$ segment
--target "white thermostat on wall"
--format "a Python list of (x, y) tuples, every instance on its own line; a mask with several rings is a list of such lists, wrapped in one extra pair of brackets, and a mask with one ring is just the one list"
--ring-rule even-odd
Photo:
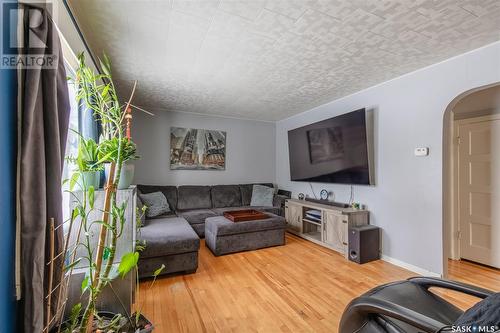
[(429, 148), (427, 147), (416, 147), (414, 151), (414, 155), (418, 157), (428, 156), (429, 154)]

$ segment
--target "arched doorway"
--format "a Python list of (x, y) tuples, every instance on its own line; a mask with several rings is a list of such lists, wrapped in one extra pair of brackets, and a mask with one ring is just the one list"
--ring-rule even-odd
[[(454, 260), (468, 259), (487, 265), (498, 266), (498, 259), (495, 254), (489, 262), (486, 253), (488, 248), (496, 252), (498, 245), (494, 245), (493, 238), (496, 233), (500, 233), (500, 219), (496, 211), (500, 205), (493, 203), (488, 193), (475, 196), (466, 196), (465, 190), (466, 186), (459, 186), (465, 174), (464, 167), (460, 168), (461, 163), (470, 163), (459, 157), (465, 146), (470, 149), (470, 134), (463, 138), (464, 129), (471, 128), (479, 129), (484, 128), (499, 131), (500, 125), (500, 82), (467, 91), (454, 98), (445, 110), (443, 125), (443, 227), (443, 273), (446, 278), (449, 272), (448, 264), (456, 265)], [(484, 180), (500, 179), (500, 169), (491, 167), (483, 161), (480, 168), (469, 167), (467, 170), (470, 180), (474, 171)], [(482, 221), (475, 226), (470, 222), (466, 230), (463, 216), (467, 210), (472, 217), (472, 204), (483, 210), (483, 214), (479, 214)], [(474, 242), (481, 243), (485, 249), (482, 258), (480, 251), (473, 255), (469, 254), (467, 246), (471, 244), (472, 231), (474, 231)], [(490, 146), (500, 147), (499, 136), (484, 136), (490, 141)], [(497, 181), (487, 186), (495, 193), (500, 193), (500, 189), (494, 188), (492, 186), (500, 187)], [(488, 154), (495, 154), (495, 160), (500, 160), (500, 148)], [(470, 202), (465, 203), (464, 198), (470, 198)], [(486, 144), (478, 144), (479, 149)], [(469, 243), (466, 243), (465, 236), (467, 237)], [(461, 129), (463, 134), (458, 135)], [(484, 210), (490, 209), (489, 213)], [(491, 225), (487, 223), (496, 223)], [(475, 216), (479, 215), (474, 212)]]

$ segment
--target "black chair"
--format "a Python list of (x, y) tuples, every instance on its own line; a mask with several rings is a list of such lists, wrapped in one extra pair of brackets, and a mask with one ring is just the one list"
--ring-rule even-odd
[(464, 312), (449, 302), (431, 292), (429, 288), (434, 287), (457, 291), (483, 299), (494, 295), (494, 292), (485, 289), (462, 283), (435, 278), (415, 277), (407, 280), (386, 284), (375, 288), (355, 299), (345, 308), (339, 327), (339, 333), (384, 333), (451, 332), (450, 327), (462, 316)]

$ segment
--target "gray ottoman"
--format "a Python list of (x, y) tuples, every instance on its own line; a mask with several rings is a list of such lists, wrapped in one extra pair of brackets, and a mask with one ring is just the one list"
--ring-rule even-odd
[(146, 225), (140, 228), (138, 235), (138, 239), (146, 242), (146, 247), (140, 254), (140, 258), (138, 264), (140, 278), (153, 276), (153, 272), (164, 264), (165, 268), (161, 274), (178, 273), (191, 273), (195, 272), (198, 266), (198, 252), (200, 244), (200, 240), (198, 236), (184, 218), (172, 217), (167, 218), (153, 219), (147, 221)]
[(285, 219), (282, 217), (271, 213), (267, 213), (270, 217), (266, 219), (234, 223), (222, 216), (206, 218), (205, 223), (205, 241), (208, 248), (217, 256), (225, 254), (257, 249), (285, 244), (285, 230), (286, 226)]

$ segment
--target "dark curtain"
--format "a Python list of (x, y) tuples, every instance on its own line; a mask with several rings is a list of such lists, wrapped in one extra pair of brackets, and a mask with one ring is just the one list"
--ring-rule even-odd
[[(39, 57), (41, 52), (54, 59), (53, 66), (25, 68), (21, 71), (20, 91), (22, 95), (22, 105), (20, 109), (20, 143), (20, 216), (21, 220), (20, 233), (21, 238), (22, 316), (24, 323), (19, 323), (19, 327), (23, 326), (25, 333), (42, 332), (45, 324), (45, 296), (48, 291), (48, 274), (47, 263), (49, 259), (49, 219), (54, 217), (56, 226), (63, 224), (61, 181), (70, 110), (66, 76), (59, 38), (53, 23), (46, 10), (25, 5), (23, 25), (24, 29), (24, 53), (31, 56)], [(58, 228), (54, 250), (56, 254), (62, 251), (62, 228)], [(59, 284), (60, 272), (55, 271), (53, 286)], [(57, 300), (57, 292), (52, 298)]]

